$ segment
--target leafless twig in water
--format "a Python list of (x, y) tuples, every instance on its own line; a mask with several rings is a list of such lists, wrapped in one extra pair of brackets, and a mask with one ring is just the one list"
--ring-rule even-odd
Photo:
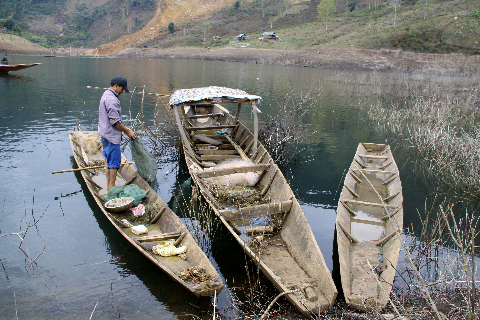
[(305, 116), (313, 110), (314, 104), (318, 102), (317, 97), (321, 94), (316, 94), (312, 91), (299, 95), (292, 91), (285, 95), (283, 102), (279, 103), (279, 113), (275, 116), (265, 115), (265, 123), (259, 132), (259, 139), (265, 147), (276, 163), (279, 167), (283, 167), (290, 163), (303, 149), (298, 146), (307, 139), (308, 135), (313, 133), (307, 131), (308, 125), (305, 121)]

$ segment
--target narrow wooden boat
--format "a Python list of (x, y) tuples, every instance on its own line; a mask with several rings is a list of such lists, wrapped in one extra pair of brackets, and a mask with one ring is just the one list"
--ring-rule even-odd
[[(224, 284), (216, 270), (207, 257), (197, 244), (188, 230), (177, 215), (168, 207), (148, 184), (137, 172), (131, 164), (124, 164), (118, 171), (116, 185), (123, 185), (134, 184), (145, 191), (148, 196), (141, 201), (145, 206), (155, 208), (154, 214), (149, 217), (145, 214), (147, 221), (137, 220), (131, 224), (135, 226), (142, 223), (148, 230), (148, 234), (136, 235), (123, 219), (129, 217), (133, 217), (132, 212), (110, 212), (106, 210), (103, 195), (107, 194), (104, 168), (81, 170), (82, 176), (90, 192), (106, 217), (119, 232), (126, 239), (141, 253), (177, 282), (196, 296), (209, 296), (222, 290)], [(69, 131), (69, 138), (75, 160), (79, 168), (95, 166), (104, 166), (105, 159), (102, 153), (102, 144), (97, 131)], [(185, 246), (187, 251), (182, 255), (163, 256), (152, 253), (152, 249), (160, 240), (175, 239), (174, 247)], [(122, 153), (122, 163), (128, 163), (125, 157)]]
[(0, 72), (3, 73), (7, 73), (11, 71), (16, 71), (31, 67), (34, 66), (42, 64), (40, 63), (31, 63), (29, 64), (20, 64), (4, 65), (0, 65)]
[[(208, 87), (204, 88), (178, 90), (171, 96), (169, 104), (174, 110), (183, 145), (185, 158), (190, 174), (201, 193), (219, 218), (244, 250), (279, 291), (304, 315), (314, 314), (331, 308), (337, 296), (337, 291), (330, 273), (307, 220), (289, 185), (265, 148), (257, 139), (258, 134), (257, 105), (261, 98), (240, 90), (221, 87)], [(254, 119), (254, 134), (238, 120), (242, 103), (250, 104)], [(236, 115), (232, 116), (227, 109), (218, 103), (237, 103)], [(238, 185), (238, 180), (249, 179), (251, 174), (259, 176), (250, 182), (250, 186)], [(223, 162), (228, 159), (241, 160), (241, 164), (223, 167)], [(179, 111), (183, 114), (183, 123), (180, 118)]]
[(364, 311), (379, 311), (385, 307), (388, 301), (394, 280), (401, 243), (403, 223), (403, 201), (402, 188), (398, 169), (389, 146), (384, 144), (360, 143), (352, 163), (346, 176), (337, 209), (336, 228), (342, 286), (346, 302), (352, 308)]

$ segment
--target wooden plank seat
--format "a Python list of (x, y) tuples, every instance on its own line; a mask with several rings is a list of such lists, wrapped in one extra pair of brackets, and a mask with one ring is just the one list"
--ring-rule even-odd
[(354, 223), (359, 223), (373, 225), (380, 226), (384, 227), (385, 223), (384, 222), (376, 221), (367, 220), (361, 219), (351, 218), (351, 222)]
[(227, 142), (226, 135), (219, 135), (209, 134), (205, 134), (207, 137), (215, 140), (221, 141), (225, 143)]
[(359, 157), (369, 159), (385, 159), (383, 160), (390, 158), (387, 156), (380, 156), (372, 155), (358, 154)]
[(208, 114), (203, 114), (189, 115), (187, 116), (191, 119), (204, 118), (212, 117), (212, 118), (225, 115), (222, 113), (212, 113)]
[(357, 171), (370, 173), (387, 174), (395, 174), (397, 173), (392, 171), (388, 171), (373, 169), (353, 169), (353, 171)]
[(205, 154), (200, 156), (201, 161), (221, 161), (229, 159), (233, 159), (240, 158), (240, 156), (238, 155), (228, 155), (230, 154), (224, 155), (220, 154), (206, 155)]
[(238, 155), (238, 151), (233, 149), (208, 149), (204, 148), (206, 149), (199, 149), (198, 152), (201, 155), (216, 155), (214, 154), (221, 155)]
[(233, 174), (238, 173), (242, 173), (262, 171), (262, 172), (268, 170), (270, 166), (270, 164), (261, 164), (257, 165), (254, 165), (241, 167), (227, 168), (217, 169), (211, 170), (207, 170), (198, 173), (198, 177), (201, 178), (206, 178), (215, 177)]
[(219, 210), (219, 212), (227, 221), (232, 220), (237, 220), (255, 218), (276, 214), (289, 212), (291, 208), (293, 201), (291, 200), (281, 202), (265, 204), (258, 205), (245, 207), (239, 209), (235, 209)]
[(383, 204), (381, 203), (376, 203), (368, 202), (353, 200), (344, 200), (345, 203), (349, 203), (353, 204), (370, 206), (379, 207), (384, 207), (384, 206), (388, 208), (397, 208), (397, 206)]
[[(233, 146), (228, 143), (229, 144), (223, 144), (215, 146), (219, 149), (224, 149), (233, 150), (234, 148)], [(196, 143), (195, 146), (199, 149), (205, 148), (213, 145), (206, 143)]]
[(185, 127), (185, 130), (190, 131), (207, 130), (217, 129), (230, 128), (235, 128), (236, 125), (216, 125), (214, 126), (209, 126), (191, 127)]
[(197, 134), (193, 136), (192, 140), (195, 142), (200, 141), (205, 142), (209, 144), (217, 146), (222, 144), (222, 142), (215, 139), (213, 139), (204, 134)]
[(153, 235), (149, 236), (136, 237), (132, 238), (136, 241), (140, 242), (144, 242), (155, 241), (172, 239), (177, 238), (181, 236), (181, 233), (179, 232), (172, 232), (170, 233), (166, 233)]

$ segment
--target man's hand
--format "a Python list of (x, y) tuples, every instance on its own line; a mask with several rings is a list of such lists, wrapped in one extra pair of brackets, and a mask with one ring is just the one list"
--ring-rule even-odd
[(116, 124), (116, 128), (120, 130), (128, 136), (129, 138), (134, 139), (136, 138), (136, 135), (134, 131), (129, 128), (128, 128), (121, 123), (117, 125)]
[(128, 137), (132, 139), (135, 139), (136, 137), (136, 135), (134, 131), (129, 128), (128, 127), (126, 132), (125, 132)]

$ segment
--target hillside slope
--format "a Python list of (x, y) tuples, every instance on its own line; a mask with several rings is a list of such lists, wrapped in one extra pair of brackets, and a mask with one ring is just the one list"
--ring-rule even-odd
[(5, 53), (23, 54), (36, 55), (36, 54), (45, 55), (50, 54), (50, 50), (39, 45), (33, 43), (19, 36), (5, 33), (0, 33), (0, 52)]
[(160, 34), (164, 33), (169, 23), (179, 24), (184, 22), (198, 20), (211, 14), (223, 7), (234, 2), (236, 0), (186, 0), (182, 1), (172, 0), (164, 0), (158, 7), (153, 19), (141, 30), (129, 35), (126, 35), (112, 42), (103, 45), (86, 53), (86, 55), (110, 55), (130, 47), (141, 45), (155, 38)]
[[(441, 53), (458, 52), (470, 54), (480, 54), (480, 6), (477, 0), (438, 0), (425, 6), (425, 2), (415, 0), (403, 1), (401, 6), (394, 8), (390, 2), (383, 1), (374, 7), (370, 0), (357, 0), (355, 11), (346, 10), (348, 1), (337, 1), (337, 12), (324, 20), (319, 20), (318, 7), (319, 1), (243, 1), (238, 8), (231, 5), (234, 0), (220, 2), (203, 9), (192, 11), (192, 4), (185, 0), (179, 3), (169, 0), (166, 5), (144, 29), (131, 36), (125, 36), (90, 53), (107, 54), (114, 54), (130, 47), (141, 48), (147, 46), (157, 48), (169, 48), (181, 46), (206, 47), (225, 47), (238, 45), (250, 48), (294, 50), (309, 48), (342, 47), (350, 46), (371, 49), (390, 48), (421, 52)], [(257, 40), (264, 31), (274, 31), (281, 37), (279, 41), (262, 42)], [(173, 33), (167, 32), (166, 25), (170, 22), (174, 22), (177, 30)], [(244, 32), (249, 40), (238, 43), (235, 36)], [(213, 40), (213, 36), (220, 36), (222, 40)]]
[[(88, 55), (115, 55), (130, 48), (148, 48), (162, 49), (180, 47), (215, 48), (235, 47), (282, 50), (317, 49), (347, 47), (375, 49), (399, 49), (407, 51), (438, 53), (459, 52), (469, 54), (480, 54), (480, 5), (478, 0), (404, 0), (394, 8), (392, 0), (375, 1), (369, 0), (336, 0), (336, 12), (320, 19), (319, 6), (324, 0), (115, 0), (41, 0), (42, 3), (64, 3), (64, 7), (36, 16), (34, 9), (23, 16), (23, 23), (29, 27), (20, 34), (33, 42), (49, 47), (79, 48), (83, 53), (83, 48), (97, 48), (88, 51)], [(281, 40), (275, 41), (258, 41), (259, 36), (266, 31), (275, 31)], [(248, 37), (247, 41), (238, 42), (235, 36), (244, 32)], [(174, 29), (166, 29), (170, 23), (174, 23)], [(17, 0), (3, 0), (11, 5)]]

